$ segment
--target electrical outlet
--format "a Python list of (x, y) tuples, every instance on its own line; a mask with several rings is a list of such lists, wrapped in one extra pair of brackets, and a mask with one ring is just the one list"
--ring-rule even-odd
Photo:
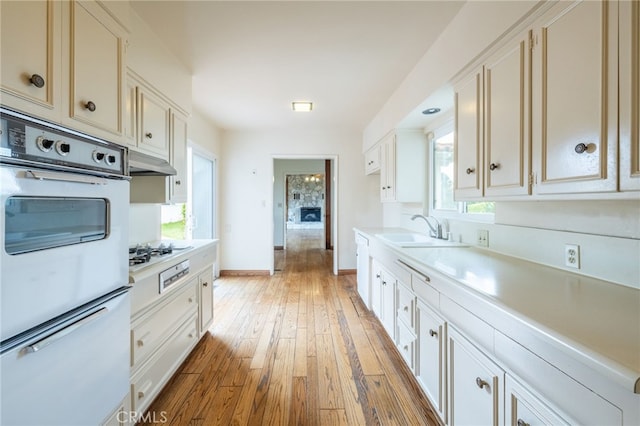
[(565, 244), (565, 266), (573, 268), (580, 269), (580, 250), (579, 245), (571, 244)]
[(478, 246), (487, 247), (489, 246), (489, 237), (488, 230), (478, 230), (477, 233), (477, 244)]

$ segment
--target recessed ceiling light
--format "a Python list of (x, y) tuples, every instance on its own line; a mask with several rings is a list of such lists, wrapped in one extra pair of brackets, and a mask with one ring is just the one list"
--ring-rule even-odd
[(441, 110), (440, 108), (434, 107), (433, 108), (429, 108), (425, 110), (422, 111), (423, 114), (428, 115), (434, 114), (440, 112)]
[(292, 107), (293, 111), (300, 112), (309, 112), (312, 110), (313, 106), (312, 102), (308, 102), (304, 101), (305, 102), (295, 101), (297, 102), (292, 102)]

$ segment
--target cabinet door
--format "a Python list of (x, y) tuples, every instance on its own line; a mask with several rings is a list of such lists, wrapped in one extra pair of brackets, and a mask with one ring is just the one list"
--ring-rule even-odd
[(200, 290), (199, 317), (200, 315), (200, 331), (202, 335), (213, 321), (214, 311), (213, 286), (213, 267), (210, 267), (204, 272), (200, 274), (198, 278)]
[(454, 154), (455, 180), (454, 195), (456, 200), (467, 199), (476, 199), (482, 197), (483, 193), (483, 143), (482, 120), (483, 78), (483, 69), (478, 69), (467, 79), (461, 82), (455, 89), (455, 121)]
[(484, 105), (484, 150), (485, 196), (494, 196), (530, 194), (529, 176), (530, 172), (529, 104), (530, 100), (530, 52), (529, 45), (531, 37), (530, 31), (526, 33), (488, 60), (485, 66)]
[(125, 85), (125, 109), (124, 126), (123, 130), (125, 141), (128, 145), (135, 147), (137, 144), (137, 137), (138, 133), (137, 128), (137, 118), (138, 114), (137, 101), (137, 88), (135, 81), (128, 78)]
[(188, 195), (187, 156), (187, 119), (172, 111), (171, 118), (171, 163), (177, 172), (177, 175), (170, 177), (170, 200), (174, 203), (183, 203), (187, 202)]
[(640, 3), (636, 1), (621, 1), (620, 6), (620, 83), (620, 189), (624, 191), (633, 190), (640, 190)]
[(540, 174), (535, 192), (542, 194), (616, 191), (617, 184), (617, 2), (609, 1), (596, 2), (584, 1), (569, 3), (561, 2), (542, 18), (534, 33), (535, 44), (533, 54), (533, 144), (537, 152), (537, 168)]
[(139, 86), (137, 94), (138, 98), (139, 120), (139, 125), (138, 148), (151, 154), (169, 160), (169, 106), (160, 97), (155, 95), (151, 91)]
[(382, 270), (380, 264), (376, 260), (372, 260), (372, 272), (373, 272), (371, 280), (371, 309), (380, 320), (382, 317), (381, 300), (382, 302)]
[(510, 375), (506, 375), (505, 382), (506, 425), (515, 426), (529, 426), (548, 425), (550, 426), (575, 424), (577, 423), (569, 423), (559, 415), (549, 408), (542, 399), (535, 396)]
[(417, 377), (422, 387), (436, 409), (441, 419), (446, 423), (446, 384), (445, 347), (446, 343), (445, 330), (445, 321), (429, 307), (419, 300), (417, 305), (418, 329), (418, 359), (416, 369)]
[(69, 75), (70, 81), (70, 116), (74, 121), (70, 124), (92, 133), (97, 129), (112, 135), (123, 136), (124, 101), (123, 97), (124, 73), (124, 31), (111, 19), (106, 11), (94, 1), (70, 2), (70, 36), (69, 45), (71, 62)]
[(395, 319), (396, 321), (396, 297), (395, 299), (396, 291), (396, 281), (394, 276), (387, 271), (383, 269), (381, 292), (381, 301), (382, 315), (381, 320), (385, 329), (393, 341), (395, 342), (396, 336)]
[(379, 144), (369, 149), (365, 154), (365, 174), (367, 175), (375, 173), (380, 171), (380, 154), (381, 148)]
[(388, 201), (395, 201), (396, 187), (395, 189), (396, 159), (395, 150), (396, 146), (395, 135), (390, 135), (383, 141), (381, 148), (381, 166), (380, 170), (381, 184), (381, 201), (385, 202)]
[(60, 34), (61, 28), (60, 1), (48, 0), (50, 1), (4, 1), (0, 3), (0, 38), (2, 57), (0, 64), (0, 74), (2, 93), (2, 104), (55, 121), (60, 120), (59, 95), (59, 80), (53, 79), (60, 71)]
[(503, 396), (504, 372), (484, 354), (453, 328), (448, 327), (448, 380), (449, 392), (448, 396), (449, 408), (449, 425), (501, 425), (503, 421)]

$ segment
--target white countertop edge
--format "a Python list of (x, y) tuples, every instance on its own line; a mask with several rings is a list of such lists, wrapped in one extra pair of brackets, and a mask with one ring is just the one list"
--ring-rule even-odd
[[(524, 337), (530, 345), (531, 341), (522, 334), (531, 333), (545, 344), (557, 349), (572, 359), (598, 372), (610, 380), (635, 393), (640, 393), (640, 371), (635, 371), (624, 366), (614, 360), (583, 345), (519, 313), (500, 303), (498, 299), (487, 295), (421, 262), (417, 259), (409, 255), (399, 246), (388, 243), (375, 236), (375, 234), (387, 232), (414, 232), (400, 228), (360, 228), (354, 227), (353, 230), (375, 240), (405, 259), (413, 266), (420, 271), (421, 266), (429, 268), (429, 272), (437, 272), (449, 282), (454, 282), (458, 289), (475, 298), (479, 298), (511, 319), (516, 320), (522, 327), (516, 327), (512, 330), (502, 327), (484, 316), (479, 315), (475, 309), (470, 311), (496, 330), (515, 341), (539, 356), (535, 351), (539, 347), (531, 348), (522, 341)], [(550, 360), (543, 358), (554, 365), (558, 363), (568, 370), (575, 370), (570, 364), (559, 359)], [(456, 302), (455, 295), (446, 291), (445, 296), (453, 296)], [(468, 306), (463, 305), (464, 309), (471, 310)], [(509, 257), (501, 253), (495, 253), (502, 256)], [(517, 258), (521, 261), (527, 260)]]

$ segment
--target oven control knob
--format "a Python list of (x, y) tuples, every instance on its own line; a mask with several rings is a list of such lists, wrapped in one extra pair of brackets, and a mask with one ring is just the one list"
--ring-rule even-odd
[(71, 148), (70, 144), (60, 140), (55, 143), (56, 152), (62, 156), (64, 156), (68, 155), (71, 149)]
[(36, 144), (39, 149), (44, 152), (49, 152), (53, 148), (54, 142), (54, 141), (50, 139), (46, 139), (46, 138), (42, 136), (38, 136), (36, 140)]
[(97, 163), (101, 163), (104, 159), (105, 157), (105, 153), (97, 151), (93, 151), (92, 156), (93, 160)]
[(116, 156), (111, 154), (110, 155), (106, 155), (105, 159), (105, 163), (109, 165), (112, 165), (116, 163)]

